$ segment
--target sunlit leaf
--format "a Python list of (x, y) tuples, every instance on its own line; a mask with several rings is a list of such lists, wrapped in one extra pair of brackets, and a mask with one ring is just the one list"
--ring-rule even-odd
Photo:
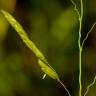
[(57, 80), (58, 82), (59, 80), (59, 79), (58, 75), (55, 71), (54, 69), (47, 65), (39, 59), (38, 62), (38, 63), (40, 66), (42, 71), (46, 74), (52, 78)]
[(61, 82), (58, 75), (55, 70), (51, 67), (47, 61), (44, 56), (35, 45), (28, 37), (22, 26), (14, 19), (14, 17), (7, 12), (3, 10), (1, 10), (1, 11), (7, 20), (16, 31), (19, 35), (23, 41), (24, 43), (25, 41), (25, 43), (35, 54), (38, 58), (38, 63), (41, 68), (41, 69), (44, 73), (43, 79), (44, 79), (46, 75), (50, 76), (51, 78), (57, 80), (64, 88), (67, 92), (69, 96), (71, 96), (68, 90), (65, 85)]
[(49, 65), (44, 56), (35, 45), (28, 37), (28, 36), (23, 28), (14, 18), (14, 17), (7, 12), (3, 10), (0, 12), (2, 12), (7, 20), (16, 31), (25, 43), (35, 54), (39, 59), (38, 61), (39, 65), (44, 73), (48, 75), (52, 78), (58, 80), (59, 80), (59, 78), (57, 74), (53, 68)]
[(37, 57), (46, 62), (46, 60), (44, 56), (35, 45), (28, 37), (28, 36), (23, 28), (14, 18), (14, 17), (7, 12), (3, 10), (1, 10), (1, 11), (7, 20), (16, 31), (19, 35), (23, 41), (23, 43), (24, 41), (26, 45), (34, 52)]

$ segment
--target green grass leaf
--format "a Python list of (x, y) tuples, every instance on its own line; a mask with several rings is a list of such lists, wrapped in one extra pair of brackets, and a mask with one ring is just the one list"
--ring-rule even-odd
[(69, 96), (71, 96), (68, 90), (65, 85), (61, 82), (58, 75), (55, 70), (51, 67), (45, 58), (41, 51), (39, 51), (39, 50), (35, 45), (28, 37), (28, 36), (23, 28), (14, 18), (14, 17), (7, 12), (3, 10), (0, 11), (2, 12), (4, 16), (11, 25), (16, 31), (19, 35), (23, 41), (35, 54), (38, 58), (38, 63), (41, 68), (41, 69), (44, 73), (43, 79), (44, 79), (46, 75), (50, 76), (51, 78), (57, 80), (64, 88), (67, 92)]
[(1, 11), (7, 20), (16, 31), (19, 35), (23, 41), (35, 54), (38, 58), (47, 63), (47, 61), (44, 56), (41, 52), (40, 50), (39, 52), (39, 50), (35, 45), (28, 37), (28, 36), (22, 26), (16, 21), (14, 17), (7, 12), (3, 10), (1, 10)]
[(28, 37), (28, 36), (23, 28), (14, 18), (14, 17), (7, 12), (3, 10), (1, 10), (1, 11), (7, 20), (16, 31), (19, 35), (23, 41), (35, 54), (38, 58), (39, 58), (38, 63), (41, 68), (42, 71), (46, 74), (50, 76), (51, 78), (56, 79), (58, 80), (59, 78), (57, 74), (54, 69), (50, 66), (44, 56), (41, 52), (40, 50), (39, 52), (39, 50), (35, 45)]
[(60, 81), (59, 78), (59, 77), (55, 70), (49, 66), (44, 63), (44, 62), (39, 59), (38, 62), (39, 66), (40, 66), (42, 71), (46, 74), (52, 78), (58, 80), (56, 81)]

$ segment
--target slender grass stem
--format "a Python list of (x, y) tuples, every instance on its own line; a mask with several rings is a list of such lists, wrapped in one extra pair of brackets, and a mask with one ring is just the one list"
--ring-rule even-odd
[(95, 26), (96, 26), (96, 22), (94, 22), (92, 26), (88, 32), (82, 43), (82, 49), (84, 45), (84, 44), (87, 39), (89, 35), (92, 31)]
[[(82, 47), (83, 49), (84, 44), (87, 39), (89, 35), (92, 31), (96, 24), (96, 22), (95, 22), (90, 29), (87, 34), (82, 43)], [(85, 96), (87, 95), (91, 87), (95, 84), (96, 80), (96, 76), (95, 75), (93, 82), (88, 85), (87, 88), (87, 89), (84, 95)]]
[(84, 95), (85, 96), (87, 95), (91, 87), (95, 84), (96, 80), (96, 76), (95, 75), (93, 82), (87, 86), (87, 89)]
[(81, 14), (79, 18), (79, 36), (78, 40), (79, 54), (79, 96), (82, 96), (82, 57), (81, 59), (82, 55), (82, 51), (81, 40), (81, 36), (82, 26), (83, 12), (83, 2), (84, 1), (80, 0), (81, 6)]
[(71, 0), (72, 3), (74, 7), (74, 9), (76, 12), (78, 16), (79, 24), (79, 32), (78, 41), (79, 55), (79, 96), (82, 96), (82, 60), (81, 55), (82, 57), (82, 51), (81, 38), (82, 25), (83, 13), (83, 2), (84, 1), (80, 0), (80, 6), (81, 4), (80, 11), (82, 12), (79, 12), (79, 11), (76, 4), (73, 0)]
[(82, 48), (80, 46), (79, 53), (79, 96), (82, 96), (82, 64), (81, 59), (82, 61), (81, 57), (82, 53)]
[[(63, 83), (64, 82), (60, 81), (59, 77), (55, 70), (50, 66), (42, 52), (38, 49), (35, 45), (28, 37), (22, 26), (19, 24), (20, 23), (16, 21), (13, 16), (12, 16), (7, 12), (3, 10), (0, 11), (4, 14), (4, 15), (7, 20), (17, 32), (20, 36), (23, 41), (35, 54), (38, 58), (38, 62), (40, 67), (41, 67), (41, 70), (45, 73), (43, 77), (43, 79), (45, 78), (46, 74), (51, 77), (51, 78), (56, 80), (61, 84), (68, 94), (70, 96), (71, 96), (68, 89), (66, 87)], [(79, 24), (79, 35), (78, 40), (79, 56), (79, 96), (82, 96), (82, 57), (81, 59), (82, 55), (82, 52), (83, 46), (89, 35), (92, 30), (96, 24), (96, 22), (95, 22), (87, 34), (82, 43), (81, 42), (81, 35), (82, 27), (83, 11), (83, 0), (80, 0), (80, 6), (81, 4), (80, 9), (80, 13), (79, 11), (76, 4), (73, 0), (71, 0), (72, 4), (74, 5), (74, 9), (76, 12), (78, 16)], [(93, 82), (90, 84), (89, 84), (85, 93), (84, 96), (86, 96), (91, 87), (95, 84), (96, 80), (96, 76), (95, 75)]]
[(83, 2), (84, 1), (80, 0), (81, 4), (81, 20), (82, 22), (83, 14)]
[(63, 83), (63, 82), (59, 80), (58, 82), (61, 84), (68, 94), (70, 96), (71, 96), (68, 89), (66, 87)]

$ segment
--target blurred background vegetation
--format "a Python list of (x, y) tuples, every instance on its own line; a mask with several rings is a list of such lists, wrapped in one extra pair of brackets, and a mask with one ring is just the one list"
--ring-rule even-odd
[[(73, 9), (73, 5), (71, 4), (70, 0), (0, 0), (0, 10), (3, 9), (11, 13), (22, 25), (26, 31), (30, 38), (36, 45), (44, 54), (50, 64), (56, 71), (59, 75), (62, 81), (67, 87), (72, 95), (73, 96), (78, 96), (78, 19), (77, 15)], [(67, 96), (67, 94), (60, 84), (53, 80), (49, 77), (46, 77), (43, 81), (42, 78), (43, 74), (39, 67), (37, 63), (37, 59), (34, 54), (30, 51), (22, 41), (13, 28), (10, 26), (1, 13), (0, 14), (0, 96)], [(84, 46), (82, 57), (82, 72), (83, 90), (82, 94), (84, 94), (86, 87), (93, 79), (96, 74), (96, 27), (95, 27), (87, 40)], [(82, 27), (83, 27), (82, 32), (82, 41), (94, 22), (96, 22), (96, 0), (83, 0), (84, 4), (84, 15)], [(96, 87), (94, 84), (94, 86), (90, 91), (88, 95), (89, 96), (96, 96)], [(80, 4), (80, 0), (74, 0), (77, 4), (79, 10)]]

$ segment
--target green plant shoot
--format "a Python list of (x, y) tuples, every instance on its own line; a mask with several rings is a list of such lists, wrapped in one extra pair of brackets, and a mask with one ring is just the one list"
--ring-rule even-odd
[[(55, 70), (50, 66), (42, 52), (38, 49), (34, 43), (28, 38), (28, 36), (23, 28), (14, 18), (14, 17), (7, 12), (3, 10), (0, 11), (2, 12), (4, 16), (11, 25), (16, 31), (19, 35), (23, 41), (27, 46), (27, 48), (28, 46), (30, 50), (31, 49), (38, 58), (38, 65), (39, 65), (41, 69), (44, 73), (43, 79), (44, 79), (46, 75), (47, 75), (53, 79), (57, 80), (64, 88), (68, 94), (70, 96), (71, 96), (68, 89), (66, 87), (59, 78), (59, 77)], [(83, 0), (80, 0), (80, 13), (79, 11), (76, 4), (73, 0), (71, 0), (72, 3), (74, 7), (74, 9), (76, 12), (78, 16), (79, 26), (79, 31), (78, 29), (79, 33), (78, 41), (79, 55), (79, 96), (82, 96), (82, 64), (81, 61), (82, 63), (81, 55), (82, 57), (82, 52), (84, 44), (92, 30), (96, 24), (96, 22), (94, 23), (84, 39), (82, 43), (81, 40), (81, 35), (82, 27), (83, 11)], [(95, 75), (93, 82), (87, 86), (87, 90), (85, 92), (84, 96), (86, 96), (90, 90), (91, 87), (95, 84), (96, 80), (96, 76)]]
[[(92, 30), (96, 24), (96, 22), (94, 23), (89, 31), (84, 39), (82, 43), (81, 44), (81, 39), (82, 35), (81, 37), (82, 26), (83, 12), (83, 0), (80, 0), (80, 6), (81, 14), (79, 11), (76, 4), (73, 0), (71, 0), (72, 4), (74, 5), (74, 9), (76, 12), (78, 16), (79, 26), (79, 35), (78, 40), (79, 54), (79, 96), (82, 96), (82, 61), (81, 56), (82, 58), (82, 52), (84, 44), (87, 39), (89, 35), (92, 31)], [(94, 81), (90, 84), (89, 84), (85, 93), (84, 96), (89, 92), (91, 86), (92, 87), (95, 83), (96, 79), (96, 75), (94, 78)]]
[(39, 52), (39, 50), (36, 46), (28, 37), (28, 36), (23, 28), (14, 18), (14, 17), (7, 12), (3, 10), (0, 11), (2, 12), (4, 16), (11, 25), (16, 31), (19, 35), (23, 41), (35, 54), (38, 58), (38, 63), (41, 68), (41, 69), (44, 73), (43, 79), (44, 79), (46, 75), (50, 76), (51, 78), (57, 80), (64, 88), (68, 94), (70, 96), (71, 96), (68, 90), (65, 85), (61, 82), (58, 75), (54, 69), (50, 66), (45, 57), (42, 53), (40, 50)]
[(44, 63), (44, 62), (39, 59), (38, 62), (38, 63), (40, 66), (43, 72), (52, 78), (57, 80), (58, 82), (59, 80), (59, 78), (57, 73), (51, 68), (45, 64)]
[(35, 54), (38, 58), (46, 62), (47, 62), (44, 56), (39, 50), (36, 46), (28, 37), (28, 36), (22, 26), (14, 19), (12, 15), (11, 15), (7, 12), (3, 10), (0, 11), (4, 14), (4, 15), (7, 20), (16, 31), (19, 35), (23, 41)]

